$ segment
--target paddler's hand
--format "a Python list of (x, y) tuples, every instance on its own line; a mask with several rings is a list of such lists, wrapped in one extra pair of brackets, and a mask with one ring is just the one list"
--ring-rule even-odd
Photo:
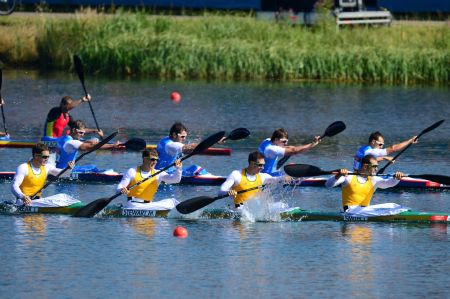
[(317, 145), (321, 142), (321, 140), (320, 136), (315, 136), (315, 137), (313, 141), (312, 143), (311, 141), (311, 144), (313, 147)]
[(181, 169), (182, 167), (182, 161), (179, 159), (177, 159), (174, 164), (176, 168)]
[(224, 144), (227, 138), (225, 137), (223, 137), (216, 143), (220, 144)]
[(0, 98), (0, 106), (4, 105), (5, 103), (4, 99), (2, 98)]
[(31, 204), (32, 201), (31, 200), (29, 196), (24, 195), (22, 199), (22, 200), (24, 204), (25, 205), (27, 206)]
[(68, 161), (68, 167), (71, 169), (73, 169), (75, 165), (75, 162), (74, 161), (70, 161), (69, 163)]
[(97, 134), (102, 138), (104, 138), (104, 134), (102, 130), (100, 128), (98, 131), (97, 129)]
[(346, 169), (338, 169), (340, 170), (336, 173), (335, 178), (338, 179), (342, 176), (348, 176), (348, 172), (350, 172)]
[(236, 198), (237, 192), (238, 191), (236, 191), (232, 189), (233, 190), (229, 190), (228, 193), (228, 195), (234, 198), (235, 196)]
[(394, 178), (398, 180), (401, 180), (401, 178), (405, 177), (405, 174), (401, 172), (397, 171), (394, 175)]
[(87, 102), (91, 100), (91, 98), (90, 94), (86, 94), (88, 95), (82, 97), (82, 101), (85, 102)]
[(286, 175), (285, 175), (283, 179), (285, 185), (286, 184), (292, 184), (295, 180), (296, 179), (290, 176)]
[(393, 163), (396, 161), (392, 159), (394, 158), (393, 157), (387, 156), (383, 156), (381, 160), (389, 161), (389, 162)]
[(121, 193), (125, 195), (128, 195), (129, 191), (126, 187), (124, 187), (121, 189)]
[(418, 141), (418, 140), (417, 136), (413, 136), (410, 140), (411, 145), (412, 144), (416, 144)]

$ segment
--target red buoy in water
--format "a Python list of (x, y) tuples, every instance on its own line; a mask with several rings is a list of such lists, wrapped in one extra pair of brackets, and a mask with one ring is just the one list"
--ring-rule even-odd
[(186, 238), (188, 235), (188, 233), (187, 229), (181, 226), (178, 226), (174, 229), (173, 234), (176, 237), (182, 238)]
[(181, 99), (181, 95), (177, 92), (175, 91), (171, 93), (171, 99), (174, 103), (178, 103)]

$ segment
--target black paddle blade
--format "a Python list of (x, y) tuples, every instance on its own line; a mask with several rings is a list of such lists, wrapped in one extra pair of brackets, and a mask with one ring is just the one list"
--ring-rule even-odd
[(140, 138), (131, 138), (131, 139), (127, 141), (124, 145), (125, 146), (127, 150), (136, 151), (141, 151), (145, 149), (146, 147), (146, 141)]
[(250, 135), (250, 131), (248, 129), (244, 128), (238, 128), (234, 130), (226, 137), (226, 139), (233, 140), (238, 140), (243, 139), (249, 136)]
[(207, 149), (219, 141), (224, 137), (225, 133), (225, 131), (220, 131), (210, 136), (197, 145), (190, 155), (187, 156), (189, 156), (200, 153)]
[(285, 173), (290, 176), (295, 177), (305, 177), (322, 175), (326, 174), (330, 174), (332, 172), (327, 172), (322, 170), (318, 167), (312, 165), (302, 164), (289, 164), (291, 165), (286, 165), (284, 168)]
[(203, 196), (199, 196), (201, 197), (197, 197), (189, 199), (178, 204), (177, 203), (176, 209), (182, 214), (188, 214), (198, 210), (210, 204), (216, 200), (218, 199), (214, 197)]
[(74, 56), (73, 54), (73, 59), (76, 71), (82, 84), (83, 86), (84, 84), (84, 74), (83, 65), (80, 58), (76, 53)]
[(105, 207), (110, 203), (111, 199), (109, 198), (102, 198), (96, 200), (81, 208), (74, 214), (73, 213), (73, 217), (82, 217), (89, 218), (94, 216)]
[(431, 126), (423, 130), (418, 136), (419, 137), (424, 134), (433, 130), (441, 125), (445, 120), (441, 120), (437, 122)]
[(346, 126), (344, 122), (340, 121), (336, 121), (328, 126), (323, 135), (323, 136), (320, 137), (322, 138), (326, 136), (326, 137), (330, 137), (334, 136), (338, 134), (346, 129)]
[(427, 174), (422, 174), (418, 175), (408, 175), (408, 177), (415, 178), (423, 179), (438, 183), (446, 185), (450, 185), (450, 177), (448, 176), (441, 175)]

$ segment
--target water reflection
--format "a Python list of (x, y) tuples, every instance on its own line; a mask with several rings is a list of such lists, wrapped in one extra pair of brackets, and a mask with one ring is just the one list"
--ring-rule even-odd
[(347, 262), (348, 264), (346, 268), (348, 272), (347, 278), (347, 282), (349, 285), (349, 290), (351, 290), (354, 295), (359, 296), (364, 295), (362, 290), (369, 285), (372, 285), (374, 278), (374, 267), (372, 259), (373, 227), (359, 224), (353, 224), (343, 223), (341, 226), (341, 231), (343, 238), (347, 243), (348, 247), (346, 247), (347, 252), (342, 255), (348, 257)]
[(29, 246), (33, 245), (36, 242), (40, 242), (44, 240), (46, 235), (47, 220), (44, 215), (40, 214), (41, 215), (25, 215), (21, 217), (16, 217), (14, 223), (15, 230), (16, 232), (16, 236), (22, 240)]
[(149, 237), (153, 237), (155, 234), (155, 230), (156, 226), (155, 219), (142, 217), (143, 218), (130, 218), (125, 221), (124, 224), (127, 228), (131, 228), (137, 233), (144, 236)]

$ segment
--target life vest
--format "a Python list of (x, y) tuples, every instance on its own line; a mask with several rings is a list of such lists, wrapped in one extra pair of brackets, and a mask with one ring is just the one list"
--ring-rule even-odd
[(57, 142), (57, 146), (59, 150), (59, 152), (56, 159), (56, 167), (62, 169), (66, 168), (69, 162), (75, 160), (76, 157), (78, 153), (78, 149), (72, 153), (67, 153), (64, 149), (64, 144), (69, 141), (73, 140), (73, 139), (70, 135), (66, 135), (59, 138), (58, 138)]
[(53, 137), (59, 137), (63, 136), (64, 131), (63, 133), (65, 127), (67, 127), (70, 121), (70, 115), (61, 112), (60, 116), (56, 119), (51, 121), (47, 121), (45, 127), (44, 136)]
[(373, 195), (375, 190), (370, 175), (365, 183), (360, 183), (356, 175), (353, 175), (352, 179), (348, 185), (342, 187), (342, 203), (343, 207), (348, 206), (369, 206)]
[[(130, 190), (128, 197), (135, 197), (143, 200), (146, 202), (151, 202), (158, 188), (158, 182), (156, 176), (151, 178)], [(128, 184), (127, 188), (131, 186), (144, 179), (141, 174), (141, 166), (136, 167), (136, 174), (133, 180)], [(151, 172), (152, 176), (155, 172), (154, 168)]]
[(155, 169), (161, 169), (166, 167), (174, 163), (175, 161), (182, 153), (178, 153), (177, 155), (173, 156), (171, 156), (167, 153), (165, 149), (167, 144), (168, 144), (175, 141), (171, 140), (169, 136), (168, 136), (161, 139), (156, 148), (156, 149), (158, 153), (159, 159), (155, 167)]
[(269, 137), (261, 143), (258, 149), (259, 152), (264, 156), (265, 164), (264, 169), (260, 172), (267, 173), (268, 173), (274, 176), (279, 175), (280, 175), (276, 168), (277, 163), (278, 161), (278, 157), (274, 159), (269, 159), (271, 158), (266, 157), (264, 153), (267, 147), (273, 143), (271, 141)]
[[(238, 185), (233, 186), (232, 189), (238, 192), (242, 190), (250, 189), (250, 188), (262, 186), (262, 179), (260, 173), (256, 174), (256, 178), (255, 181), (250, 181), (247, 176), (246, 169), (242, 169), (242, 173), (241, 171), (242, 176), (241, 180)], [(254, 190), (239, 194), (235, 197), (234, 202), (236, 204), (241, 204), (246, 201), (255, 196), (259, 191), (260, 190), (256, 189)]]
[(368, 145), (366, 145), (359, 148), (355, 155), (354, 160), (353, 166), (354, 170), (360, 170), (362, 166), (362, 159), (364, 158), (366, 151), (370, 149), (372, 147)]
[[(24, 195), (28, 196), (32, 196), (33, 195), (42, 188), (45, 184), (47, 176), (47, 172), (44, 166), (40, 166), (40, 173), (36, 174), (33, 172), (33, 168), (31, 166), (31, 162), (27, 162), (28, 169), (28, 173), (24, 178), (24, 179), (20, 186), (20, 189)], [(36, 195), (40, 196), (42, 194), (40, 193)]]

